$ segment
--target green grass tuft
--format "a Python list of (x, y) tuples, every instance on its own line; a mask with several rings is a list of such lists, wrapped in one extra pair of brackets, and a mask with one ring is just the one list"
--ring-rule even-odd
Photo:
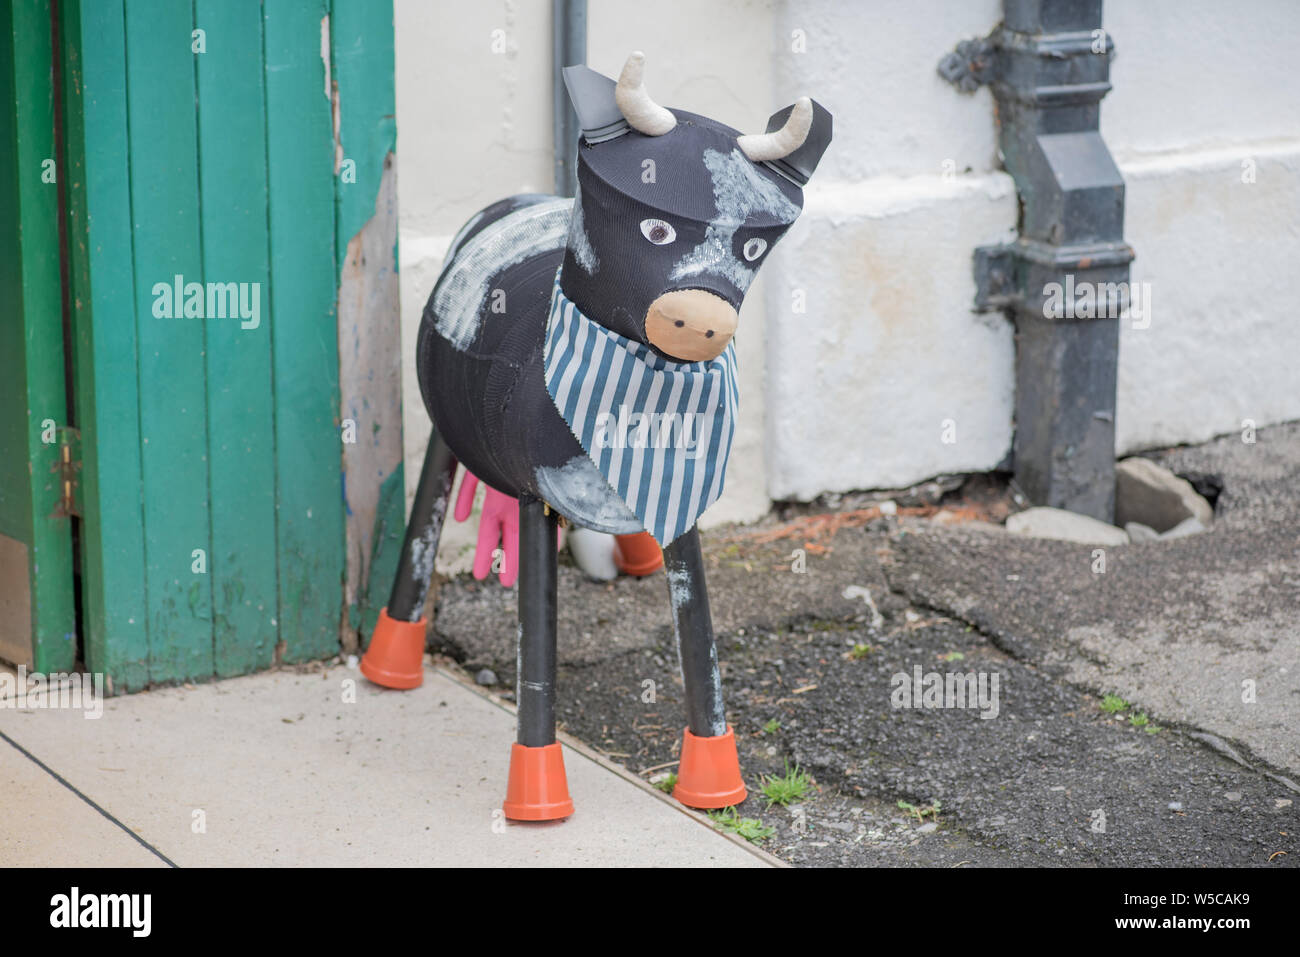
[(775, 828), (764, 824), (757, 819), (740, 817), (735, 807), (731, 807), (720, 811), (709, 811), (708, 816), (720, 830), (727, 831), (738, 835), (751, 843), (758, 843), (769, 839), (775, 832)]
[(765, 776), (761, 778), (763, 795), (768, 799), (769, 810), (773, 805), (787, 806), (792, 802), (803, 798), (813, 783), (811, 777), (796, 764), (795, 768), (791, 769), (787, 760), (784, 776)]
[(654, 783), (655, 787), (666, 793), (671, 794), (677, 783), (678, 777), (677, 772), (672, 772), (660, 780)]
[(926, 816), (931, 816), (937, 822), (941, 806), (939, 800), (934, 800), (930, 805), (919, 807), (900, 799), (897, 803), (897, 807), (903, 810), (916, 815), (919, 823), (923, 823)]
[(1117, 695), (1111, 694), (1106, 694), (1103, 698), (1100, 705), (1101, 710), (1108, 714), (1114, 714), (1126, 710), (1131, 706), (1129, 702)]

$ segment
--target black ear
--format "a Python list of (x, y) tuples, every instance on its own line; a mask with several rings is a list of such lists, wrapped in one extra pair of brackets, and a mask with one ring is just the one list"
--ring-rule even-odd
[[(815, 100), (811, 100), (813, 118), (809, 133), (802, 145), (792, 153), (782, 159), (770, 161), (766, 164), (801, 186), (805, 185), (815, 170), (832, 137), (832, 115)], [(766, 129), (769, 133), (781, 129), (785, 124), (794, 108), (793, 103), (769, 117)]]
[(563, 78), (585, 139), (591, 145), (616, 137), (627, 131), (629, 127), (615, 100), (615, 81), (583, 65), (565, 67), (562, 71)]

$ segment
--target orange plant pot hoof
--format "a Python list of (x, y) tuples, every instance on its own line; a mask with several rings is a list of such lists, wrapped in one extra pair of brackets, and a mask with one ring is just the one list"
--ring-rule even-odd
[(405, 622), (388, 617), (386, 608), (381, 611), (368, 648), (360, 662), (360, 670), (365, 677), (375, 684), (394, 689), (410, 689), (420, 686), (423, 680), (423, 660), (426, 638), (426, 624), (423, 618), (415, 622)]
[(621, 573), (639, 577), (647, 576), (663, 567), (662, 551), (657, 541), (647, 531), (642, 533), (615, 536), (614, 561)]
[(729, 725), (725, 734), (712, 737), (699, 737), (685, 729), (676, 785), (672, 796), (686, 806), (699, 809), (716, 809), (740, 804), (747, 798), (747, 791), (740, 773), (738, 753), (733, 730)]
[(574, 813), (574, 806), (569, 794), (560, 743), (537, 747), (528, 747), (515, 742), (512, 747), (506, 798), (502, 806), (507, 819), (522, 821), (545, 821), (566, 818)]

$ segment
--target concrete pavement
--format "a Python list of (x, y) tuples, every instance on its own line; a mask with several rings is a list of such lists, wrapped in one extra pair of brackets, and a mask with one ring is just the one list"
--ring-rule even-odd
[(209, 865), (250, 866), (769, 866), (776, 863), (579, 746), (565, 746), (565, 761), (576, 814), (564, 823), (513, 824), (500, 814), (514, 720), (507, 708), (430, 666), (423, 687), (409, 692), (379, 690), (351, 669), (336, 665), (266, 673), (197, 686), (162, 689), (106, 700), (101, 719), (87, 719), (80, 710), (0, 709), (0, 809), (0, 866)]

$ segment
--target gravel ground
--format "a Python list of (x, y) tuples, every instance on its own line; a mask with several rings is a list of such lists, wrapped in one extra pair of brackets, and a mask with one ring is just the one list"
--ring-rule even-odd
[[(763, 846), (794, 864), (820, 866), (1158, 866), (1263, 865), (1280, 850), (1270, 867), (1300, 864), (1293, 794), (1256, 772), (1227, 760), (1175, 728), (1151, 733), (1100, 709), (1100, 698), (1054, 682), (1031, 667), (1010, 659), (970, 626), (939, 617), (923, 618), (917, 617), (877, 636), (816, 621), (780, 633), (734, 634), (721, 637), (730, 718), (736, 728), (749, 796), (738, 812), (776, 830)], [(684, 719), (672, 645), (667, 639), (656, 648), (624, 655), (599, 665), (563, 669), (560, 713), (564, 728), (639, 773), (675, 760)], [(998, 717), (984, 720), (978, 710), (891, 708), (894, 674), (912, 676), (917, 663), (926, 671), (983, 672), (1000, 676)], [(805, 799), (788, 807), (770, 806), (760, 792), (763, 775), (781, 775), (789, 764), (809, 771), (815, 784)], [(938, 817), (900, 811), (899, 800), (923, 809), (938, 801)], [(643, 702), (646, 680), (657, 682), (656, 702)]]
[[(1017, 505), (1003, 478), (940, 481), (895, 497), (899, 514), (881, 515), (868, 494), (782, 508), (756, 527), (706, 532), (704, 546), (727, 703), (750, 796), (737, 812), (772, 829), (762, 846), (793, 864), (812, 866), (1300, 866), (1300, 790), (1295, 783), (1294, 627), (1278, 630), (1279, 615), (1294, 613), (1297, 511), (1294, 480), (1300, 473), (1300, 425), (1260, 432), (1261, 445), (1243, 450), (1229, 438), (1165, 456), (1180, 472), (1211, 471), (1225, 487), (1214, 529), (1197, 540), (1121, 547), (1111, 555), (1113, 573), (1098, 579), (1078, 557), (1081, 546), (1020, 539), (990, 527)], [(685, 721), (663, 576), (596, 585), (565, 562), (560, 575), (559, 719), (566, 730), (650, 780), (673, 770)], [(515, 593), (462, 575), (440, 588), (432, 646), (474, 675), (488, 668), (507, 697), (514, 680)], [(924, 673), (984, 675), (998, 693), (981, 707), (896, 707), (893, 695), (918, 669)], [(768, 806), (761, 782), (794, 765), (811, 775), (813, 785), (790, 806)], [(1261, 708), (1234, 706), (1241, 669), (1260, 678)], [(1128, 698), (1113, 715), (1101, 707), (1105, 691)], [(1240, 587), (1211, 588), (1216, 570)]]

